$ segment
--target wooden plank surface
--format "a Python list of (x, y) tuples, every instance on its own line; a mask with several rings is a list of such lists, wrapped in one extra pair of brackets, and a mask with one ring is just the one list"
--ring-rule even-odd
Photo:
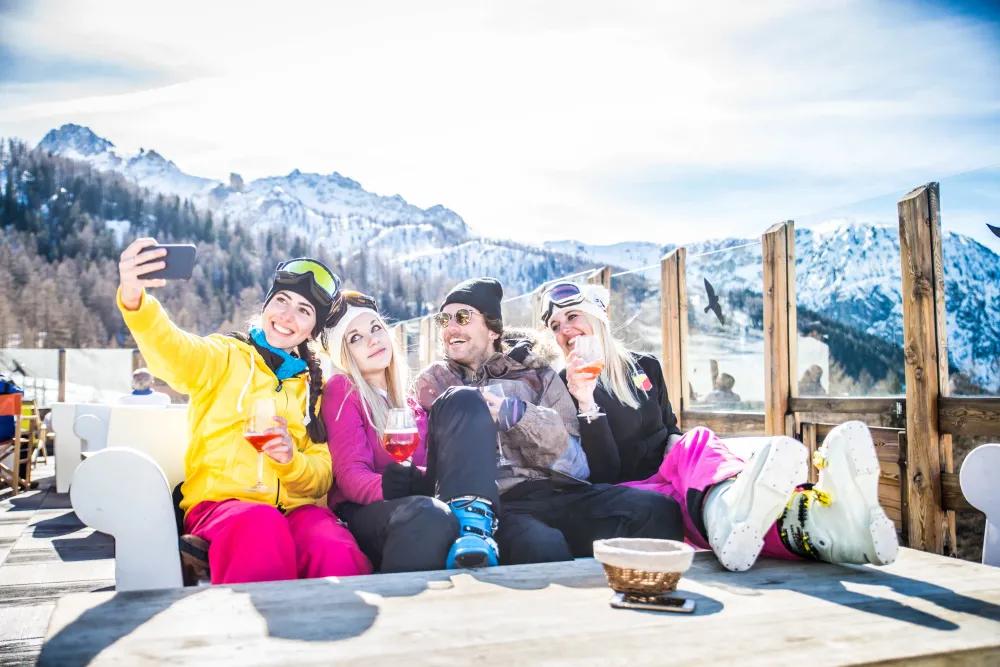
[(74, 516), (67, 496), (54, 493), (54, 460), (50, 459), (34, 473), (40, 488), (0, 502), (0, 666), (34, 664), (58, 598), (68, 594), (100, 590), (114, 586), (114, 540), (85, 526)]
[(602, 569), (594, 560), (495, 568), (478, 571), (415, 573), (113, 594), (99, 593), (69, 595), (58, 602), (40, 658), (40, 665), (89, 664), (209, 664), (436, 665), (554, 665), (777, 664), (810, 655), (826, 666), (892, 660), (974, 662), (1000, 656), (1000, 569), (904, 549), (896, 564), (885, 568), (765, 560), (746, 573), (724, 572), (710, 554), (699, 553), (678, 592), (697, 601), (694, 615), (611, 609)]
[(938, 421), (938, 399), (947, 388), (947, 358), (942, 345), (945, 322), (943, 298), (943, 281), (941, 276), (940, 227), (937, 183), (930, 183), (914, 190), (898, 203), (902, 287), (906, 394), (907, 473), (908, 477), (909, 545), (937, 553), (943, 552), (948, 521), (942, 508), (940, 475), (942, 471)]
[(765, 435), (765, 419), (763, 413), (740, 412), (718, 412), (698, 410), (686, 410), (681, 414), (685, 430), (699, 425), (707, 427), (723, 437), (732, 436), (760, 436)]
[(905, 398), (881, 397), (793, 397), (790, 401), (790, 409), (795, 412), (803, 413), (886, 414), (894, 414), (897, 409), (897, 404), (901, 404), (900, 413), (905, 407)]
[(939, 426), (941, 431), (952, 435), (975, 436), (994, 436), (1000, 443), (1000, 397), (957, 397), (950, 396), (939, 399)]

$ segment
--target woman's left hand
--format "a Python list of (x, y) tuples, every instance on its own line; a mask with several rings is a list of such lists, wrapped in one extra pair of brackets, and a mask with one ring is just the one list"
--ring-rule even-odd
[(291, 461), (294, 451), (294, 445), (288, 431), (286, 418), (278, 416), (274, 416), (275, 426), (267, 430), (266, 432), (275, 436), (262, 446), (262, 451), (272, 459), (281, 464), (286, 464)]

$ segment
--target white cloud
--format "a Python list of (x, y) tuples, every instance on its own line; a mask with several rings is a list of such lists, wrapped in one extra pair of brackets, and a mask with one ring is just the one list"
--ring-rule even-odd
[[(578, 236), (590, 242), (634, 239), (689, 240), (703, 234), (756, 234), (768, 221), (872, 196), (996, 160), (1000, 122), (1000, 50), (987, 33), (967, 21), (924, 21), (901, 5), (788, 1), (705, 6), (695, 3), (480, 3), (172, 3), (154, 8), (143, 3), (43, 3), (17, 21), (18, 43), (55, 56), (124, 64), (170, 77), (174, 84), (110, 92), (98, 81), (88, 95), (70, 81), (63, 97), (19, 87), (13, 104), (0, 111), (0, 132), (36, 140), (50, 127), (67, 121), (81, 122), (126, 148), (155, 147), (191, 173), (221, 178), (235, 170), (250, 178), (291, 170), (340, 171), (380, 194), (399, 193), (418, 205), (445, 204), (487, 233), (521, 238)], [(678, 203), (669, 177), (637, 198), (626, 185), (688, 170), (788, 174), (753, 189), (725, 181), (698, 183), (703, 196)]]

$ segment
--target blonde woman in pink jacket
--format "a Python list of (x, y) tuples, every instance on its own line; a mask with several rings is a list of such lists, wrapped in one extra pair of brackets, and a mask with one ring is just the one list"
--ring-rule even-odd
[[(336, 371), (324, 389), (321, 411), (327, 429), (334, 479), (328, 498), (330, 507), (346, 522), (361, 547), (379, 571), (392, 572), (495, 565), (499, 561), (493, 534), (499, 500), (496, 482), (497, 427), (482, 396), (475, 389), (464, 387), (451, 389), (435, 401), (428, 414), (407, 395), (409, 381), (405, 357), (395, 345), (373, 297), (352, 291), (342, 291), (331, 314), (330, 349)], [(397, 463), (381, 445), (392, 409), (410, 411), (420, 440), (409, 465)]]

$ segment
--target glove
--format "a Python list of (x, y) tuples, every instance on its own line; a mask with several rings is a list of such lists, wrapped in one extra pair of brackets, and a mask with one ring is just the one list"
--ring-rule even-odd
[(523, 363), (532, 350), (534, 342), (526, 339), (519, 341), (510, 348), (506, 355), (519, 363)]
[(382, 484), (383, 500), (389, 500), (414, 495), (425, 495), (426, 485), (425, 477), (418, 467), (411, 465), (407, 466), (393, 462), (388, 465), (382, 472)]

